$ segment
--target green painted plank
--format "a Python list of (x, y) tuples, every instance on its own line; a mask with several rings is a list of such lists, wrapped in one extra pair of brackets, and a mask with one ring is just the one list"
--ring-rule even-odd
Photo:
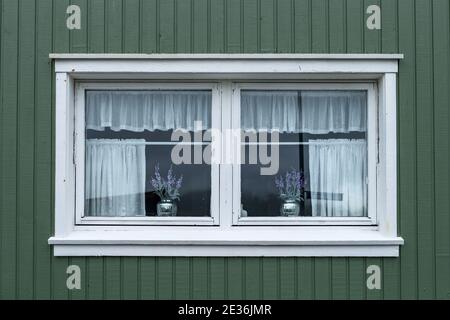
[(297, 258), (297, 298), (305, 300), (306, 299), (313, 299), (315, 293), (314, 286), (314, 265), (313, 258), (307, 257), (303, 257), (301, 258)]
[[(366, 13), (368, 6), (372, 5), (376, 5), (380, 6), (380, 0), (364, 0), (364, 8), (363, 6), (364, 14), (364, 51), (367, 53), (379, 53), (381, 46), (381, 30), (375, 29), (368, 29), (366, 23), (367, 19), (370, 15)], [(383, 25), (380, 27), (383, 28)]]
[(209, 290), (211, 295), (210, 296), (211, 299), (226, 299), (227, 283), (227, 279), (226, 258), (220, 257), (210, 257), (210, 282), (209, 280), (210, 289)]
[(140, 292), (139, 285), (139, 265), (140, 265), (138, 257), (124, 257), (123, 260), (123, 268), (121, 273), (122, 279), (122, 298), (128, 300), (137, 300)]
[(152, 257), (142, 257), (141, 260), (140, 272), (141, 271), (140, 283), (141, 299), (156, 299), (156, 276), (157, 278), (156, 269), (156, 258)]
[(314, 258), (314, 272), (315, 294), (315, 299), (323, 300), (324, 299), (331, 299), (331, 258), (320, 257), (322, 258)]
[(276, 27), (274, 15), (275, 9), (275, 4), (274, 0), (260, 0), (260, 19), (259, 17), (260, 25), (259, 27), (260, 31), (260, 51), (263, 53), (271, 53), (275, 52), (276, 42)]
[(225, 52), (226, 30), (225, 23), (226, 25), (226, 0), (210, 0), (210, 51), (216, 53)]
[[(399, 36), (398, 21), (398, 0), (381, 0), (380, 4), (382, 13), (381, 16), (382, 26), (381, 33), (381, 52), (386, 53), (398, 53), (398, 40)], [(396, 258), (385, 258), (383, 261), (383, 275), (382, 290), (384, 299), (400, 299), (400, 259)]]
[(17, 191), (17, 296), (21, 299), (31, 299), (33, 296), (34, 273), (33, 236), (34, 214), (34, 126), (35, 105), (34, 101), (35, 83), (35, 2), (19, 2), (19, 40), (18, 99), (18, 151), (17, 168), (18, 174)]
[(275, 3), (277, 3), (277, 35), (276, 33), (277, 41), (277, 53), (287, 53), (292, 52), (293, 42), (293, 26), (292, 22), (293, 4), (293, 0), (279, 0)]
[(262, 259), (257, 257), (246, 257), (245, 260), (245, 288), (244, 286), (245, 295), (244, 299), (261, 299), (262, 297), (261, 291), (262, 285)]
[(348, 285), (349, 281), (348, 276), (348, 258), (334, 257), (331, 262), (332, 272), (331, 282), (332, 288), (332, 298), (341, 300), (348, 299)]
[(347, 44), (346, 48), (348, 53), (359, 53), (363, 52), (363, 42), (365, 23), (365, 17), (364, 13), (363, 2), (359, 0), (347, 0), (346, 2), (347, 10), (346, 14), (347, 20), (346, 28), (347, 32)]
[(105, 277), (105, 273), (104, 258), (100, 257), (90, 257), (86, 258), (86, 270), (87, 278), (86, 276), (87, 295), (87, 299), (97, 300), (105, 298), (104, 292), (105, 282), (104, 284)]
[(332, 53), (341, 53), (345, 52), (346, 40), (346, 0), (331, 0), (329, 3), (329, 51)]
[(87, 20), (88, 18), (88, 53), (100, 53), (105, 52), (105, 45), (106, 39), (105, 32), (106, 28), (105, 17), (105, 6), (106, 8), (105, 0), (89, 0), (88, 5)]
[(126, 53), (136, 53), (140, 52), (140, 0), (127, 0), (123, 2), (123, 40), (124, 46), (123, 51)]
[(48, 53), (52, 51), (52, 20), (48, 18), (48, 13), (52, 11), (52, 0), (37, 1), (36, 14), (36, 75), (35, 86), (36, 90), (35, 97), (35, 162), (34, 197), (35, 201), (34, 240), (34, 257), (35, 273), (34, 282), (35, 290), (34, 297), (37, 299), (49, 299), (51, 296), (51, 248), (46, 241), (52, 234), (51, 222), (53, 218), (52, 209), (52, 161), (52, 96), (53, 74), (48, 58)]
[[(87, 0), (74, 0), (69, 3), (80, 7), (81, 17), (81, 29), (76, 29), (70, 30), (70, 51), (76, 53), (83, 53), (87, 52), (88, 48), (88, 17), (90, 10), (88, 9), (88, 5)], [(68, 15), (65, 16), (68, 17)]]
[(270, 257), (271, 258), (262, 258), (262, 299), (277, 299), (279, 292), (279, 266), (278, 259)]
[(52, 272), (52, 299), (61, 300), (65, 300), (69, 298), (69, 291), (67, 287), (66, 283), (68, 276), (67, 272), (67, 268), (70, 264), (68, 258), (64, 257), (52, 257), (52, 264), (51, 268)]
[(311, 19), (312, 27), (311, 25), (312, 35), (312, 52), (317, 53), (327, 53), (329, 49), (328, 47), (329, 43), (328, 38), (329, 38), (328, 27), (328, 1), (324, 0), (315, 0), (311, 2)]
[(298, 53), (307, 53), (311, 52), (311, 14), (310, 16), (311, 8), (311, 0), (294, 0), (294, 22), (293, 20), (294, 28), (294, 51)]
[(174, 281), (173, 273), (174, 275), (173, 261), (177, 258), (165, 257), (157, 257), (157, 288), (156, 292), (157, 296), (157, 299), (174, 299), (174, 291), (173, 289), (174, 285), (173, 281)]
[(348, 267), (349, 271), (348, 276), (348, 283), (349, 299), (356, 300), (361, 300), (365, 298), (366, 286), (366, 272), (364, 262), (364, 258), (361, 258), (349, 258), (349, 262)]
[(232, 299), (234, 300), (243, 299), (244, 275), (244, 265), (243, 258), (231, 257), (226, 259), (227, 267), (227, 299)]
[(248, 53), (253, 53), (258, 52), (258, 42), (259, 37), (258, 32), (258, 1), (256, 0), (243, 1), (243, 26), (242, 24), (243, 32), (243, 52)]
[(382, 10), (381, 19), (382, 23), (381, 24), (381, 47), (383, 53), (398, 53), (398, 9), (398, 0), (381, 0), (381, 12)]
[(285, 258), (281, 258), (280, 261), (279, 275), (280, 281), (280, 294), (279, 298), (284, 300), (289, 299), (296, 299), (297, 284), (296, 277), (297, 276), (296, 269), (296, 258), (287, 257)]
[(404, 59), (399, 63), (398, 98), (399, 105), (398, 110), (399, 127), (398, 129), (399, 137), (398, 150), (399, 172), (398, 170), (399, 188), (398, 192), (399, 200), (399, 210), (400, 232), (401, 236), (405, 239), (405, 243), (401, 248), (400, 254), (401, 264), (401, 290), (402, 298), (409, 299), (417, 298), (417, 217), (416, 194), (415, 187), (417, 183), (416, 164), (416, 139), (415, 86), (416, 75), (415, 70), (416, 59), (415, 52), (415, 23), (414, 0), (407, 1), (399, 1), (399, 52), (404, 53)]
[(170, 53), (174, 52), (175, 35), (174, 32), (175, 31), (174, 24), (174, 0), (164, 0), (159, 2), (159, 18), (158, 16), (159, 24), (159, 48), (160, 52), (165, 53)]
[(207, 258), (203, 257), (196, 257), (192, 259), (192, 298), (198, 300), (204, 300), (208, 298), (208, 290), (209, 286), (208, 281), (208, 262)]
[(141, 6), (142, 10), (141, 18), (141, 48), (144, 53), (153, 53), (158, 52), (159, 44), (158, 37), (159, 39), (158, 9), (158, 0), (141, 0), (142, 2)]
[(399, 258), (384, 258), (383, 263), (382, 286), (383, 298), (387, 300), (400, 299), (400, 267)]
[[(64, 0), (59, 1), (53, 0), (53, 13), (54, 17), (53, 24), (53, 47), (52, 52), (63, 53), (70, 52), (70, 33), (66, 26), (66, 20), (67, 16), (66, 11), (70, 1)], [(67, 257), (55, 257), (52, 255), (51, 259), (52, 281), (52, 299), (67, 299), (69, 295), (69, 292), (66, 285), (67, 276), (66, 271), (69, 265), (69, 261)], [(55, 117), (54, 86), (55, 84), (54, 79), (52, 85), (53, 90), (52, 113), (53, 111), (52, 119)], [(52, 209), (54, 209), (53, 205), (54, 203), (54, 171), (52, 174)], [(52, 160), (55, 156), (55, 151), (53, 146), (52, 151)], [(55, 125), (52, 120), (52, 130), (54, 130)], [(54, 217), (52, 217), (52, 226), (54, 223)]]
[(418, 226), (417, 234), (418, 240), (418, 274), (419, 298), (433, 298), (435, 294), (434, 236), (434, 167), (433, 106), (433, 81), (432, 40), (432, 25), (431, 21), (432, 15), (430, 0), (416, 0), (416, 73), (421, 76), (416, 78), (417, 120), (417, 192)]
[(179, 257), (175, 259), (174, 264), (175, 273), (174, 280), (174, 291), (175, 299), (191, 299), (192, 297), (191, 275), (195, 272), (198, 272), (192, 266), (192, 258), (184, 257)]
[(193, 17), (192, 22), (193, 32), (192, 34), (193, 44), (192, 48), (195, 53), (204, 53), (208, 52), (209, 26), (208, 16), (209, 4), (207, 0), (197, 0), (193, 2), (192, 11)]
[(121, 277), (122, 269), (121, 262), (122, 258), (118, 257), (104, 257), (104, 269), (105, 274), (104, 279), (105, 279), (104, 286), (104, 295), (105, 299), (112, 300), (122, 299), (122, 288)]
[(109, 53), (119, 53), (123, 51), (123, 33), (122, 35), (123, 23), (122, 0), (109, 0), (105, 2), (106, 9), (105, 7), (106, 36), (106, 51)]
[(19, 7), (17, 2), (2, 1), (2, 26), (1, 35), (2, 51), (1, 55), (2, 85), (2, 114), (1, 125), (2, 159), (0, 165), (1, 171), (2, 196), (0, 224), (1, 231), (0, 250), (2, 256), (0, 267), (1, 272), (0, 277), (0, 298), (5, 299), (15, 299), (17, 296), (16, 288), (17, 268), (17, 241), (16, 243), (17, 235), (16, 231), (17, 223), (17, 143), (18, 98), (17, 95), (18, 77), (17, 73), (18, 63), (18, 15)]
[(192, 50), (192, 39), (193, 35), (192, 24), (193, 14), (192, 10), (191, 1), (181, 0), (176, 0), (176, 18), (175, 22), (176, 24), (176, 53), (190, 53)]
[(66, 25), (66, 20), (68, 16), (66, 12), (67, 8), (70, 3), (68, 0), (53, 0), (53, 52), (58, 53), (66, 53), (70, 52), (70, 32)]
[(241, 35), (242, 31), (241, 20), (241, 0), (227, 0), (226, 3), (227, 34), (226, 51), (229, 53), (237, 53), (241, 52), (241, 41), (242, 43)]
[(450, 299), (450, 215), (449, 192), (450, 188), (449, 183), (450, 178), (449, 167), (449, 143), (450, 139), (449, 134), (450, 115), (449, 111), (450, 99), (449, 93), (450, 89), (449, 84), (450, 77), (449, 73), (450, 67), (449, 54), (450, 50), (449, 25), (449, 2), (444, 0), (433, 1), (433, 60), (434, 76), (433, 80), (434, 86), (434, 122), (435, 176), (435, 232), (436, 254), (435, 258), (436, 272), (436, 298), (441, 299)]

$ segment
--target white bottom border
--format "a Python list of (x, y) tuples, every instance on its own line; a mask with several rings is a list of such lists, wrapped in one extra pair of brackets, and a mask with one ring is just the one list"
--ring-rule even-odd
[(103, 244), (99, 245), (85, 244), (81, 245), (69, 244), (54, 245), (54, 256), (172, 256), (195, 257), (235, 257), (239, 256), (254, 257), (399, 257), (399, 245), (321, 245), (281, 246), (272, 245), (268, 246), (242, 245), (237, 246), (229, 245), (105, 245)]

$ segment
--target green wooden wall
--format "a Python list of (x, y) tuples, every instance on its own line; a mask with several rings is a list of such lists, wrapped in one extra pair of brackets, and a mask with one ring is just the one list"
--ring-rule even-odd
[[(1, 0), (0, 109), (0, 298), (72, 299), (121, 298), (125, 299), (184, 298), (231, 298), (334, 299), (450, 298), (449, 117), (450, 40), (449, 21), (449, 0), (112, 0)], [(398, 88), (398, 143), (399, 231), (405, 241), (400, 258), (236, 258), (102, 257), (78, 258), (54, 257), (46, 239), (53, 233), (54, 117), (55, 111), (52, 63), (48, 58), (50, 52), (55, 53), (171, 53), (256, 53), (404, 53), (405, 59), (400, 62)], [(382, 30), (367, 30), (365, 8), (371, 4), (380, 4), (382, 12)], [(78, 4), (82, 12), (82, 29), (70, 31), (66, 28), (66, 9), (69, 3)], [(370, 264), (378, 264), (382, 270), (382, 290), (367, 290), (365, 269)], [(82, 290), (66, 290), (66, 266), (78, 264), (82, 271)]]

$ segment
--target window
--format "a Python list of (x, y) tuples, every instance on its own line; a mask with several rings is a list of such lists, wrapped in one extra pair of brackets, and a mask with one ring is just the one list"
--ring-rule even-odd
[(273, 256), (396, 256), (402, 240), (396, 232), (396, 124), (395, 78), (398, 55), (292, 55), (211, 55), (205, 58), (194, 55), (131, 56), (125, 55), (55, 55), (56, 89), (56, 153), (55, 236), (49, 239), (56, 255)]
[[(207, 136), (220, 117), (220, 107), (212, 108), (213, 102), (217, 105), (219, 95), (216, 84), (165, 84), (159, 83), (147, 84), (141, 83), (127, 84), (83, 83), (76, 83), (77, 98), (75, 120), (78, 133), (76, 141), (76, 174), (77, 186), (76, 203), (78, 224), (185, 224), (210, 225), (218, 223), (218, 164), (211, 165), (211, 153), (212, 141)], [(171, 186), (170, 194), (158, 196), (158, 184), (169, 179)], [(162, 199), (171, 210), (162, 213)]]
[[(376, 147), (376, 115), (375, 84), (279, 84), (239, 84), (235, 92), (236, 100), (240, 98), (240, 111), (236, 109), (236, 114), (240, 116), (240, 120), (236, 119), (242, 131), (241, 166), (236, 168), (235, 181), (235, 197), (241, 199), (239, 216), (235, 217), (235, 223), (256, 224), (267, 224), (274, 223), (286, 225), (323, 223), (334, 224), (376, 224), (375, 190), (376, 170), (374, 151)], [(284, 209), (294, 206), (293, 212)], [(270, 166), (260, 164), (265, 160)]]

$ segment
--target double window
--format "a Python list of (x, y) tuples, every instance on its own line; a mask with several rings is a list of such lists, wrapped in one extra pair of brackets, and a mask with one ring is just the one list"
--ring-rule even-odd
[[(232, 83), (231, 97), (222, 97), (228, 93), (220, 89), (221, 83), (197, 84), (157, 83), (113, 84), (80, 82), (77, 86), (76, 123), (77, 132), (76, 147), (77, 223), (104, 224), (134, 223), (139, 224), (218, 224), (234, 212), (233, 224), (284, 225), (323, 223), (338, 224), (376, 224), (375, 200), (369, 196), (375, 191), (375, 153), (369, 155), (369, 150), (376, 151), (376, 85), (368, 83), (339, 84), (265, 83)], [(221, 192), (219, 175), (220, 165), (232, 165), (232, 193)], [(233, 204), (233, 210), (221, 212), (219, 204), (220, 195)], [(222, 108), (221, 101), (228, 98), (233, 100), (231, 108)], [(227, 117), (231, 118), (231, 126), (222, 125), (222, 120)], [(169, 207), (169, 212), (161, 212), (164, 205)]]
[[(56, 95), (56, 231), (50, 241), (57, 255), (294, 255), (397, 255), (402, 239), (396, 236), (395, 223), (395, 64), (371, 60), (358, 77), (347, 63), (336, 62), (335, 71), (324, 63), (320, 78), (312, 80), (306, 75), (296, 78), (272, 70), (292, 68), (283, 61), (256, 61), (263, 74), (255, 76), (255, 61), (251, 60), (237, 68), (236, 61), (221, 57), (203, 62), (211, 74), (188, 79), (187, 75), (198, 67), (196, 58), (179, 61), (174, 57), (165, 70), (155, 61), (129, 61), (122, 65), (121, 73), (115, 73), (116, 61), (107, 59), (98, 65), (72, 59), (57, 61)], [(187, 74), (172, 74), (177, 63)], [(318, 68), (314, 61), (301, 61), (307, 67), (312, 62), (314, 71)], [(298, 72), (294, 62), (291, 72)], [(353, 74), (346, 78), (344, 71)]]

